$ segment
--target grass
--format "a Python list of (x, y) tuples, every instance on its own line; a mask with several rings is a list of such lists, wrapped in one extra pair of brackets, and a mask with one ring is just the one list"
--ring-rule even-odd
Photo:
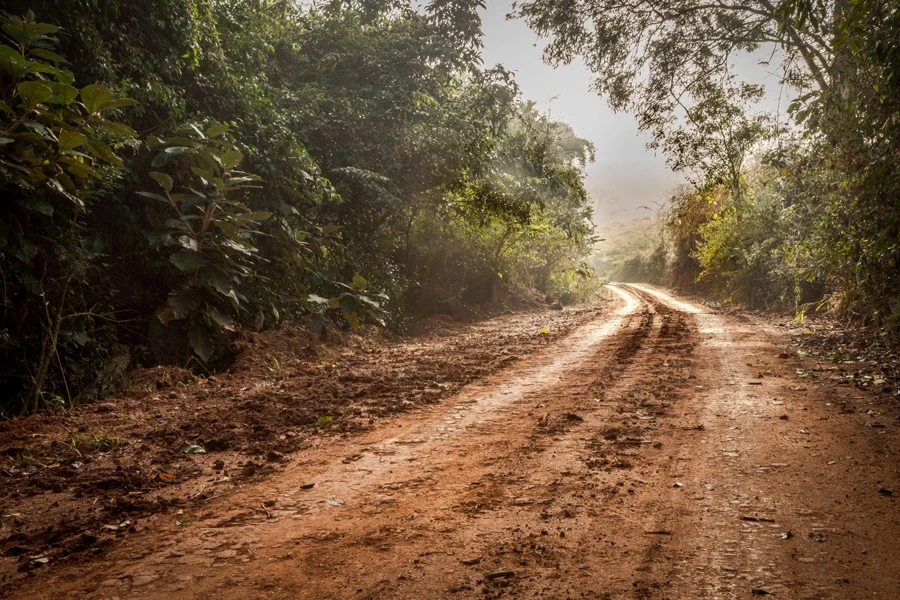
[(123, 440), (118, 437), (110, 435), (106, 429), (100, 429), (72, 436), (68, 441), (68, 445), (77, 451), (96, 452), (107, 452), (123, 445)]

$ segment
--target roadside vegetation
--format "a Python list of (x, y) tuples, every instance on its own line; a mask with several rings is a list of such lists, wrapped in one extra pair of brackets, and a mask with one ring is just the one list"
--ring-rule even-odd
[(553, 121), (520, 96), (511, 72), (480, 64), (479, 2), (435, 0), (419, 11), (393, 0), (298, 3), (286, 0), (12, 1), (4, 5), (0, 46), (0, 269), (2, 280), (0, 323), (0, 415), (60, 409), (107, 396), (128, 367), (171, 363), (209, 374), (230, 363), (235, 330), (277, 328), (284, 322), (305, 323), (316, 333), (368, 323), (402, 329), (414, 318), (489, 301), (511, 291), (531, 288), (552, 301), (573, 302), (591, 293), (597, 282), (584, 262), (591, 249), (590, 203), (581, 180), (594, 149), (567, 125)]
[[(558, 64), (581, 57), (596, 75), (595, 86), (615, 109), (632, 112), (652, 139), (650, 146), (664, 152), (671, 167), (688, 175), (689, 184), (675, 191), (662, 215), (664, 225), (661, 245), (637, 247), (610, 276), (663, 282), (755, 308), (792, 308), (802, 315), (822, 308), (854, 323), (875, 326), (895, 335), (900, 331), (900, 106), (900, 5), (886, 0), (750, 0), (738, 3), (685, 0), (621, 2), (613, 0), (530, 0), (520, 4), (517, 14), (550, 40), (545, 57)], [(742, 52), (766, 57), (768, 69), (779, 74), (788, 115), (769, 115), (759, 109), (764, 90), (737, 78), (732, 65)]]

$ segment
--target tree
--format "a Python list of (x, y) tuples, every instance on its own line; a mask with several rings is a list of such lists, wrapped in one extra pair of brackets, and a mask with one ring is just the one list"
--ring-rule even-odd
[(685, 119), (664, 133), (662, 141), (652, 142), (651, 146), (661, 146), (668, 157), (667, 163), (675, 171), (687, 170), (693, 172), (695, 184), (722, 183), (729, 187), (734, 202), (741, 202), (741, 181), (747, 156), (762, 139), (769, 133), (770, 117), (764, 114), (750, 115), (750, 107), (763, 96), (763, 86), (728, 82), (727, 88), (707, 81), (694, 89), (692, 106), (684, 106)]
[(634, 113), (642, 130), (649, 131), (659, 139), (669, 120), (686, 100), (699, 89), (728, 82), (730, 75), (730, 62), (737, 53), (756, 51), (768, 43), (779, 49), (784, 79), (798, 87), (809, 87), (822, 91), (829, 89), (833, 83), (836, 59), (830, 40), (833, 33), (834, 17), (840, 13), (843, 1), (763, 0), (527, 0), (514, 8), (514, 14), (523, 17), (536, 33), (551, 38), (544, 55), (550, 63), (568, 63), (580, 56), (596, 76), (593, 85), (597, 92), (607, 96), (612, 108)]

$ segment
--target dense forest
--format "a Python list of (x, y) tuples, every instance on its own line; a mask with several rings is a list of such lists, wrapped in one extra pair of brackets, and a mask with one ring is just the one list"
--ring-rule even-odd
[(481, 65), (480, 2), (437, 0), (419, 8), (394, 0), (332, 1), (311, 6), (286, 0), (14, 1), (5, 3), (0, 50), (0, 186), (4, 198), (0, 226), (0, 268), (3, 289), (0, 322), (0, 411), (3, 415), (61, 409), (107, 395), (128, 366), (178, 364), (209, 373), (228, 365), (235, 330), (276, 328), (283, 322), (304, 323), (317, 333), (369, 323), (401, 329), (413, 318), (492, 300), (505, 291), (530, 288), (555, 301), (574, 301), (597, 286), (583, 262), (591, 251), (590, 205), (582, 174), (593, 155), (592, 145), (521, 97), (510, 71)]
[[(662, 212), (662, 223), (647, 222), (642, 237), (633, 232), (623, 240), (634, 250), (607, 249), (610, 277), (672, 285), (750, 307), (795, 309), (800, 315), (819, 310), (896, 335), (900, 329), (900, 58), (900, 4), (884, 0), (751, 0), (744, 2), (653, 1), (577, 0), (562, 2), (534, 0), (521, 5), (519, 12), (536, 31), (552, 38), (545, 56), (558, 64), (581, 56), (597, 76), (595, 86), (615, 108), (633, 113), (672, 168), (686, 174), (690, 182), (675, 191)], [(783, 103), (779, 115), (762, 109), (763, 86), (741, 81), (733, 65), (738, 55), (762, 57), (762, 62), (780, 81)]]

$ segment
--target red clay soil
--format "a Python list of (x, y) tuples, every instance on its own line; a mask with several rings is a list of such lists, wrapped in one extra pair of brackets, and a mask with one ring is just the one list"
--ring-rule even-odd
[(174, 522), (176, 511), (192, 508), (281, 470), (292, 453), (302, 453), (327, 439), (365, 432), (383, 419), (425, 405), (437, 404), (467, 383), (517, 361), (601, 313), (602, 306), (558, 311), (546, 309), (507, 315), (473, 324), (458, 323), (448, 317), (433, 317), (417, 324), (418, 336), (396, 339), (376, 330), (365, 336), (331, 334), (325, 339), (291, 327), (263, 334), (246, 334), (237, 342), (243, 350), (228, 373), (201, 379), (182, 369), (160, 368), (131, 373), (130, 394), (54, 416), (38, 416), (0, 423), (0, 596), (24, 575), (42, 576), (66, 563), (99, 555), (134, 533), (147, 517), (163, 511)]
[[(900, 545), (898, 408), (891, 394), (815, 375), (828, 364), (796, 353), (786, 329), (751, 316), (717, 314), (645, 286), (620, 286), (617, 305), (530, 354), (445, 395), (441, 403), (417, 402), (416, 409), (353, 435), (305, 436), (304, 447), (279, 459), (280, 472), (239, 481), (208, 470), (192, 481), (208, 500), (158, 512), (124, 525), (110, 521), (117, 541), (93, 555), (69, 560), (58, 554), (41, 558), (46, 546), (4, 558), (5, 592), (10, 598), (311, 598), (478, 598), (725, 599), (763, 597), (807, 599), (898, 598)], [(19, 517), (4, 517), (4, 536), (18, 519), (41, 519), (46, 508), (43, 492), (33, 506), (24, 496), (16, 499)], [(480, 333), (460, 331), (445, 342), (470, 334), (490, 345), (489, 337), (518, 328), (522, 317), (510, 317), (503, 326), (489, 321)], [(246, 389), (263, 404), (277, 402), (277, 385)], [(184, 462), (206, 470), (210, 455), (184, 455)], [(434, 382), (444, 382), (446, 366), (432, 362)], [(440, 343), (419, 342), (423, 353), (439, 352)], [(68, 487), (59, 499), (61, 508), (74, 502)], [(191, 412), (215, 395), (196, 401), (191, 393)], [(81, 498), (102, 498), (94, 489), (86, 489)], [(249, 418), (253, 411), (223, 420)]]

